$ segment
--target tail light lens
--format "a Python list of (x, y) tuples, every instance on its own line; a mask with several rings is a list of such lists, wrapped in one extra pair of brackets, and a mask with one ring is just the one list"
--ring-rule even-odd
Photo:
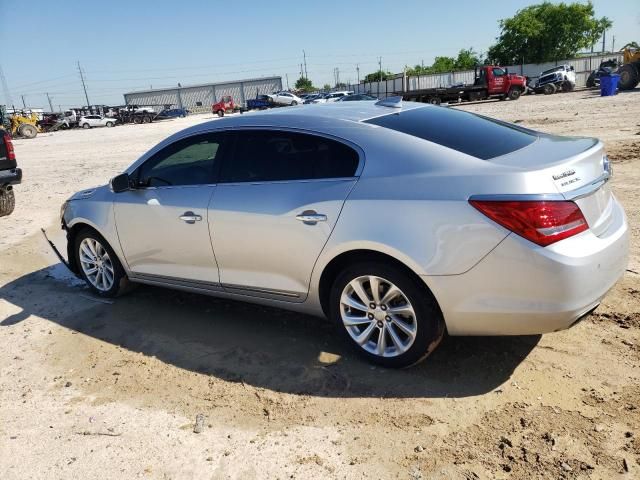
[(470, 200), (470, 204), (492, 220), (513, 232), (543, 247), (585, 231), (589, 228), (586, 220), (577, 204), (571, 201), (492, 201)]
[(14, 148), (12, 141), (12, 140), (9, 134), (5, 132), (3, 136), (3, 139), (5, 144), (7, 155), (8, 160), (13, 161), (17, 160), (16, 159)]

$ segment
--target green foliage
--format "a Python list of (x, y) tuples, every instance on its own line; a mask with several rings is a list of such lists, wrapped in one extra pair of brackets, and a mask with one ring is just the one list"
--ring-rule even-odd
[(435, 57), (434, 63), (429, 66), (417, 65), (413, 68), (407, 68), (407, 75), (414, 76), (418, 75), (444, 73), (454, 71), (474, 69), (473, 68), (482, 62), (479, 55), (475, 52), (473, 48), (459, 50), (457, 58), (443, 56), (441, 57)]
[(540, 4), (530, 6), (518, 11), (513, 17), (499, 21), (501, 32), (496, 44), (489, 48), (487, 57), (490, 63), (509, 65), (523, 62), (532, 63), (540, 63), (575, 57), (579, 50), (592, 46), (613, 23), (606, 17), (596, 19), (592, 2), (582, 3), (555, 3), (545, 2)]
[(327, 91), (331, 90), (331, 85), (329, 84), (324, 84), (323, 87), (323, 91)]
[(311, 92), (317, 90), (314, 86), (313, 87), (312, 81), (305, 77), (301, 77), (296, 81), (295, 86), (296, 90), (302, 91), (305, 92)]
[(395, 75), (388, 71), (378, 70), (378, 71), (368, 74), (364, 77), (364, 81), (367, 82), (373, 82), (390, 79)]

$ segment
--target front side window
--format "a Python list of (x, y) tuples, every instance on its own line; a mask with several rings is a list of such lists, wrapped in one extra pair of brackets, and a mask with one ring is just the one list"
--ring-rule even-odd
[(234, 156), (223, 164), (221, 182), (247, 182), (286, 181), (351, 177), (355, 175), (359, 161), (358, 153), (353, 149), (339, 142), (319, 136), (293, 132), (270, 130), (249, 130), (238, 132)]
[(493, 68), (493, 72), (494, 76), (502, 76), (506, 75), (506, 73), (503, 69), (499, 68)]
[(157, 153), (141, 166), (138, 173), (138, 184), (142, 187), (174, 186), (206, 184), (215, 182), (215, 175), (216, 159), (219, 159), (223, 140), (226, 136), (221, 133), (198, 135), (179, 140)]

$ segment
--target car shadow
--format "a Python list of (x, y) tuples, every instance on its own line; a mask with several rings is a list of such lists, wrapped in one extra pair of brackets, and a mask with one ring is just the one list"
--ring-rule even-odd
[(33, 314), (71, 330), (157, 359), (180, 368), (226, 380), (287, 393), (336, 397), (353, 397), (428, 398), (473, 396), (493, 391), (510, 378), (515, 369), (538, 343), (540, 336), (503, 337), (447, 337), (427, 361), (408, 369), (392, 370), (372, 366), (357, 355), (338, 337), (334, 326), (325, 320), (282, 310), (155, 287), (141, 286), (129, 294), (112, 301), (94, 297), (59, 264), (24, 275), (0, 288), (0, 297), (17, 307), (20, 311), (0, 321), (0, 328), (15, 325)]

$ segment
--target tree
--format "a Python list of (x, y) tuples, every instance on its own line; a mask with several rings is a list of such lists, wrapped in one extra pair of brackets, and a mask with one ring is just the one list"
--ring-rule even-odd
[(296, 90), (298, 90), (306, 92), (310, 92), (316, 90), (311, 81), (307, 78), (303, 76), (302, 76), (296, 81), (295, 86)]
[(472, 47), (467, 49), (461, 49), (456, 58), (450, 57), (435, 57), (433, 64), (429, 66), (417, 65), (413, 68), (407, 68), (407, 75), (413, 76), (418, 75), (443, 73), (461, 70), (468, 70), (472, 69), (477, 65), (482, 63), (479, 54), (476, 53)]
[(387, 71), (379, 70), (378, 71), (368, 74), (364, 77), (364, 81), (367, 82), (373, 82), (390, 79), (394, 76), (391, 72)]
[(610, 28), (611, 22), (605, 17), (596, 19), (592, 3), (544, 3), (530, 6), (518, 11), (513, 17), (499, 21), (501, 31), (496, 44), (489, 48), (487, 59), (492, 63), (509, 65), (523, 62), (540, 63), (574, 57), (579, 50), (589, 47), (600, 37), (606, 28)]
[(331, 88), (330, 84), (324, 84), (323, 89), (324, 91), (328, 91), (332, 89)]

